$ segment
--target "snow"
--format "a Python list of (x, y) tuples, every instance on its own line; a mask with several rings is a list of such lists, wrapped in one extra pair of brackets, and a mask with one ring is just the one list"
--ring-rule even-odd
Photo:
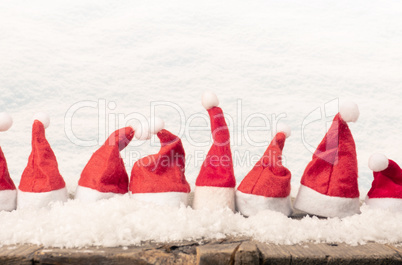
[[(91, 156), (115, 129), (134, 124), (147, 122), (152, 115), (161, 116), (168, 130), (180, 136), (186, 152), (186, 176), (193, 189), (197, 175), (212, 142), (208, 118), (200, 100), (203, 92), (209, 90), (217, 94), (229, 126), (237, 184), (248, 173), (263, 153), (273, 136), (271, 122), (284, 121), (292, 128), (292, 136), (286, 141), (282, 160), (292, 173), (292, 197), (296, 193), (305, 167), (339, 109), (339, 103), (350, 99), (358, 104), (360, 111), (359, 123), (348, 124), (356, 142), (359, 165), (359, 183), (361, 198), (365, 197), (373, 179), (372, 171), (366, 165), (372, 152), (379, 152), (401, 164), (402, 128), (402, 48), (402, 3), (398, 1), (327, 1), (309, 0), (300, 2), (290, 1), (215, 1), (153, 0), (145, 2), (138, 1), (74, 0), (61, 3), (47, 0), (31, 1), (0, 1), (0, 92), (0, 112), (9, 112), (14, 120), (13, 128), (0, 134), (0, 144), (6, 158), (12, 179), (17, 186), (31, 150), (31, 116), (40, 110), (51, 114), (52, 124), (46, 131), (46, 136), (55, 153), (69, 192), (74, 193), (81, 172)], [(251, 233), (258, 239), (282, 243), (306, 240), (344, 241), (354, 244), (370, 240), (392, 242), (400, 240), (398, 223), (402, 223), (400, 214), (362, 209), (362, 214), (341, 220), (308, 218), (300, 221), (265, 213), (246, 219), (230, 212), (206, 213), (185, 208), (175, 211), (136, 208), (125, 199), (119, 204), (117, 198), (88, 206), (71, 200), (63, 207), (56, 203), (52, 209), (42, 209), (36, 212), (24, 209), (13, 212), (0, 212), (0, 243), (29, 242), (48, 245), (122, 245), (152, 238), (161, 241), (190, 237), (198, 238), (205, 235), (218, 237), (224, 234)], [(150, 141), (133, 140), (121, 153), (129, 172), (139, 158), (159, 151), (160, 142), (153, 135)], [(167, 224), (175, 218), (180, 225), (158, 227), (158, 223), (165, 218)], [(102, 205), (112, 207), (107, 211), (102, 212)], [(60, 231), (66, 237), (54, 236)], [(88, 230), (79, 231), (81, 224)], [(298, 232), (296, 238), (290, 232)]]
[(363, 244), (369, 241), (384, 243), (394, 243), (402, 241), (402, 234), (397, 232), (402, 230), (402, 213), (380, 210), (372, 210), (366, 206), (362, 206), (362, 214), (341, 219), (335, 218), (321, 220), (316, 217), (306, 217), (301, 220), (293, 220), (280, 213), (269, 211), (263, 211), (254, 216), (247, 218), (226, 208), (213, 211), (205, 209), (194, 210), (189, 207), (160, 207), (153, 205), (135, 203), (128, 195), (90, 203), (84, 203), (70, 199), (64, 206), (60, 203), (53, 204), (51, 208), (33, 209), (24, 209), (11, 212), (0, 212), (0, 220), (2, 227), (0, 234), (0, 242), (5, 245), (22, 243), (41, 244), (45, 246), (64, 247), (105, 246), (109, 247), (116, 246), (140, 245), (143, 241), (150, 240), (161, 242), (169, 242), (181, 240), (194, 240), (223, 238), (227, 235), (234, 236), (250, 236), (259, 241), (280, 244), (294, 244), (304, 242), (326, 242), (334, 243), (345, 242), (352, 245)]

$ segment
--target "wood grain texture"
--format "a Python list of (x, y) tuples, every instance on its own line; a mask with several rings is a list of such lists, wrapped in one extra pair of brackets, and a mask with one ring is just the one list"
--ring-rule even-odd
[(12, 265), (17, 264), (27, 264), (31, 265), (33, 262), (34, 253), (42, 248), (42, 247), (34, 245), (10, 245), (6, 246), (0, 247), (0, 264), (8, 264)]
[(176, 242), (167, 244), (146, 242), (141, 246), (119, 247), (108, 248), (104, 247), (91, 247), (79, 249), (69, 249), (47, 248), (31, 245), (13, 245), (0, 247), (0, 264), (105, 264), (195, 264), (234, 264), (238, 265), (259, 264), (277, 264), (281, 265), (300, 264), (402, 264), (402, 246), (388, 245), (369, 243), (364, 245), (354, 246), (343, 244), (318, 244), (310, 243), (295, 245), (283, 245), (267, 244), (254, 241), (246, 237), (229, 237), (224, 239)]

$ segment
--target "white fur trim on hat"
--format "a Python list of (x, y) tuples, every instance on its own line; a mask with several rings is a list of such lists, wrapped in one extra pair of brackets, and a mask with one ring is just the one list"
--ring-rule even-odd
[(389, 162), (388, 158), (384, 155), (379, 153), (375, 153), (370, 156), (368, 163), (369, 168), (373, 171), (375, 172), (379, 172), (384, 170), (388, 167), (389, 163)]
[(222, 187), (200, 186), (196, 186), (194, 192), (193, 209), (201, 209), (205, 208), (207, 209), (214, 210), (222, 208), (227, 207), (233, 211), (235, 210), (235, 189), (233, 188)]
[(213, 107), (217, 107), (219, 104), (219, 100), (215, 93), (208, 91), (207, 91), (203, 93), (202, 98), (202, 103), (203, 107), (207, 110), (212, 108)]
[(83, 202), (94, 202), (99, 200), (113, 198), (111, 197), (122, 195), (122, 194), (115, 193), (109, 192), (101, 192), (97, 190), (91, 188), (85, 187), (78, 185), (76, 191), (75, 195), (75, 199), (79, 200)]
[(171, 192), (149, 193), (136, 193), (132, 194), (130, 191), (130, 197), (134, 200), (138, 202), (151, 203), (162, 206), (166, 206), (179, 207), (183, 204), (185, 206), (189, 205), (188, 204), (188, 197), (189, 193), (181, 192)]
[(393, 212), (402, 212), (402, 199), (394, 198), (370, 198), (367, 196), (365, 200), (365, 203), (371, 207), (373, 208), (377, 208), (382, 209), (389, 210)]
[(0, 131), (6, 131), (12, 127), (13, 121), (11, 115), (5, 112), (1, 112), (0, 115)]
[(16, 209), (17, 193), (17, 191), (15, 190), (4, 190), (0, 191), (0, 211), (11, 211)]
[(328, 196), (320, 193), (304, 185), (300, 185), (300, 187), (296, 199), (294, 203), (294, 208), (302, 211), (307, 213), (325, 217), (338, 217), (340, 218), (360, 213), (360, 203), (359, 198), (347, 198)]
[(41, 122), (44, 126), (45, 130), (50, 124), (50, 118), (49, 114), (43, 112), (39, 112), (37, 113), (33, 116), (33, 120), (37, 120)]
[(49, 192), (24, 192), (20, 190), (18, 190), (17, 201), (17, 209), (30, 208), (38, 208), (45, 207), (49, 205), (49, 203), (56, 201), (66, 202), (68, 198), (68, 195), (67, 190), (64, 186), (64, 188), (58, 190), (54, 190)]
[(341, 104), (339, 112), (342, 119), (346, 122), (356, 122), (358, 119), (360, 114), (359, 109), (357, 104), (351, 101), (347, 101)]
[(239, 212), (245, 216), (249, 216), (256, 215), (260, 211), (266, 210), (270, 210), (280, 212), (287, 216), (291, 216), (292, 210), (290, 196), (283, 198), (266, 197), (257, 195), (244, 193), (237, 190), (236, 193), (236, 208)]

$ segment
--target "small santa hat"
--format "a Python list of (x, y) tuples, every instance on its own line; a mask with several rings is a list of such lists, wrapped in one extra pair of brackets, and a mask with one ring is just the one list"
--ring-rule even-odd
[(49, 126), (50, 120), (48, 115), (44, 113), (39, 113), (34, 117), (34, 121), (32, 131), (32, 151), (29, 157), (27, 166), (23, 172), (18, 190), (17, 207), (18, 209), (31, 207), (36, 208), (46, 206), (53, 201), (60, 201), (65, 202), (68, 198), (67, 190), (63, 179), (58, 170), (58, 164), (54, 153), (45, 137), (45, 129)]
[(107, 199), (117, 195), (128, 193), (128, 183), (129, 181), (123, 160), (120, 155), (120, 151), (124, 149), (130, 142), (134, 136), (134, 130), (130, 127), (125, 127), (112, 133), (105, 142), (91, 157), (81, 174), (75, 196), (75, 199), (78, 199), (82, 201), (91, 202), (103, 199)]
[(381, 154), (373, 154), (369, 160), (369, 167), (373, 172), (374, 179), (372, 183), (372, 187), (368, 193), (365, 202), (372, 207), (377, 208), (388, 209), (392, 211), (402, 211), (402, 169), (392, 160), (388, 159), (385, 155)]
[(250, 172), (245, 177), (237, 189), (236, 194), (236, 204), (237, 210), (246, 216), (254, 215), (263, 210), (270, 210), (277, 211), (289, 216), (292, 212), (290, 197), (291, 183), (290, 185), (291, 176), (291, 172), (282, 165), (282, 151), (284, 147), (285, 140), (290, 134), (290, 129), (287, 125), (281, 124), (277, 124), (277, 133), (266, 150), (262, 158), (258, 161)]
[(193, 209), (198, 209), (202, 208), (217, 209), (224, 207), (228, 207), (234, 211), (235, 207), (235, 189), (236, 181), (234, 175), (232, 156), (230, 146), (230, 137), (228, 128), (223, 115), (222, 109), (218, 107), (219, 101), (216, 95), (210, 91), (203, 94), (202, 103), (208, 112), (211, 123), (211, 131), (214, 142), (210, 149), (202, 166), (196, 181), (196, 187), (194, 193)]
[(185, 153), (180, 138), (167, 130), (163, 129), (164, 125), (163, 121), (156, 118), (154, 123), (150, 130), (146, 128), (142, 130), (142, 135), (136, 132), (136, 137), (140, 139), (149, 138), (150, 134), (156, 134), (161, 143), (160, 151), (156, 154), (144, 157), (137, 161), (132, 168), (129, 188), (132, 198), (137, 201), (153, 203), (159, 205), (179, 206), (183, 204), (187, 206), (190, 187), (185, 177)]
[(355, 143), (347, 123), (357, 121), (359, 114), (358, 106), (354, 102), (349, 102), (342, 105), (338, 114), (334, 117), (332, 125), (313, 155), (312, 160), (307, 166), (301, 179), (301, 184), (294, 205), (295, 208), (310, 214), (327, 217), (343, 217), (355, 214), (360, 213), (360, 208), (358, 184), (358, 173)]
[[(11, 211), (16, 209), (16, 205), (17, 193), (16, 188), (10, 176), (8, 169), (6, 160), (1, 148), (0, 146), (0, 211)], [(0, 131), (7, 131), (12, 125), (12, 120), (11, 116), (7, 113), (2, 112), (0, 115)]]

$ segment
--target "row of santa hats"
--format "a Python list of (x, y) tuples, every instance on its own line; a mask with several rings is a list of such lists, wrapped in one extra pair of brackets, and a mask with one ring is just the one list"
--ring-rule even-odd
[[(74, 198), (84, 201), (95, 201), (109, 198), (129, 192), (131, 197), (138, 201), (174, 206), (187, 205), (190, 187), (185, 177), (185, 154), (180, 138), (165, 129), (162, 121), (158, 121), (152, 128), (145, 128), (139, 133), (130, 127), (120, 129), (111, 134), (104, 144), (94, 153), (82, 172)], [(291, 172), (282, 165), (281, 158), (286, 138), (290, 135), (290, 127), (278, 125), (277, 132), (264, 154), (235, 190), (236, 182), (234, 175), (229, 133), (219, 101), (215, 94), (208, 92), (203, 95), (202, 102), (210, 117), (213, 143), (206, 157), (196, 181), (193, 204), (194, 209), (206, 208), (213, 209), (224, 207), (239, 211), (247, 217), (268, 209), (290, 215), (292, 211), (290, 196), (290, 184)], [(301, 184), (294, 204), (295, 208), (311, 214), (328, 217), (343, 217), (359, 213), (360, 204), (359, 199), (357, 161), (355, 144), (347, 122), (354, 122), (358, 119), (359, 111), (355, 103), (342, 104), (330, 128), (316, 150), (301, 179)], [(56, 158), (45, 136), (45, 129), (50, 123), (49, 117), (42, 113), (35, 117), (32, 130), (32, 151), (17, 190), (9, 175), (4, 155), (0, 149), (0, 210), (10, 211), (17, 208), (38, 207), (46, 206), (52, 201), (66, 201), (68, 196), (64, 181), (59, 172)], [(374, 154), (369, 161), (369, 166), (374, 172), (374, 180), (365, 202), (374, 207), (402, 211), (402, 170), (395, 162), (380, 154)], [(161, 143), (160, 151), (156, 154), (145, 157), (137, 161), (132, 168), (130, 180), (125, 169), (120, 153), (135, 136), (142, 139), (149, 138), (151, 134), (156, 134)], [(12, 118), (3, 112), (0, 116), (0, 131), (4, 131), (12, 126)]]

